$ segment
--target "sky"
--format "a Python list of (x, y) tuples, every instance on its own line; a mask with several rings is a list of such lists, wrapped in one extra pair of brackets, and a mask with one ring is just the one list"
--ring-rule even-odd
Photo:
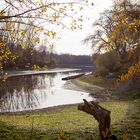
[[(100, 16), (100, 12), (101, 13), (105, 10), (110, 8), (112, 6), (113, 0), (92, 0), (94, 5), (92, 6), (88, 6), (84, 8), (85, 9), (81, 11), (83, 15), (84, 16), (88, 16), (89, 18), (89, 20), (85, 20), (83, 23), (83, 28), (84, 29), (80, 30), (81, 29), (73, 31), (67, 29), (63, 29), (59, 34), (59, 35), (61, 38), (62, 39), (57, 39), (55, 43), (54, 52), (60, 54), (69, 53), (67, 54), (82, 55), (92, 55), (90, 54), (94, 53), (92, 49), (90, 44), (83, 44), (82, 41), (83, 40), (88, 36), (94, 33), (94, 31), (92, 25)], [(66, 0), (61, 0), (64, 1)], [(81, 15), (80, 12), (79, 14)]]
[(111, 7), (113, 0), (93, 0), (94, 5), (89, 7), (88, 7), (83, 11), (84, 15), (88, 15), (88, 16), (90, 19), (83, 22), (83, 29), (81, 30), (71, 31), (67, 29), (65, 29), (60, 33), (61, 39), (57, 40), (55, 44), (55, 48), (54, 49), (56, 53), (60, 54), (67, 53), (77, 55), (90, 55), (94, 52), (93, 51), (91, 48), (90, 44), (83, 44), (82, 41), (84, 39), (88, 36), (92, 34), (94, 32), (93, 29), (92, 24), (100, 17), (100, 13), (104, 11), (105, 9), (109, 9)]

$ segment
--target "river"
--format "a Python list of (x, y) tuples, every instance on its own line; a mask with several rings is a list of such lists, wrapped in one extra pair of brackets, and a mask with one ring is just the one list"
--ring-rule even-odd
[(62, 78), (68, 76), (80, 73), (78, 72), (66, 72), (62, 73), (48, 74), (21, 76), (8, 78), (5, 82), (1, 83), (0, 90), (0, 112), (13, 112), (30, 110), (39, 109), (57, 106), (62, 105), (72, 104), (81, 103), (83, 99), (87, 99), (89, 101), (95, 99), (87, 92), (82, 90), (69, 81), (63, 81)]

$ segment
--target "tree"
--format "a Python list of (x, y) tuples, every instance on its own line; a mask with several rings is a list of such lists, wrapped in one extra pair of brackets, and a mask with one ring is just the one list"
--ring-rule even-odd
[[(55, 0), (57, 1), (51, 0), (48, 1), (44, 0), (25, 0), (27, 1), (21, 0), (17, 1), (13, 0), (3, 0), (1, 1), (0, 12), (0, 31), (2, 35), (3, 41), (0, 46), (0, 51), (1, 55), (0, 58), (0, 66), (1, 70), (3, 69), (3, 65), (2, 61), (8, 61), (9, 56), (8, 56), (4, 53), (3, 55), (2, 52), (8, 47), (7, 42), (7, 41), (11, 43), (12, 44), (14, 44), (13, 47), (21, 46), (23, 48), (28, 49), (40, 43), (40, 35), (43, 39), (43, 36), (47, 42), (48, 48), (49, 46), (51, 47), (55, 40), (57, 33), (58, 29), (68, 28), (74, 30), (78, 28), (82, 29), (82, 25), (83, 17), (84, 16), (76, 14), (75, 9), (78, 10), (82, 10), (83, 6), (87, 5), (89, 1), (87, 0), (71, 0), (63, 1)], [(67, 21), (64, 19), (68, 19)], [(29, 53), (30, 55), (30, 50)]]
[(140, 28), (139, 17), (140, 11), (139, 9), (140, 5), (138, 2), (132, 3), (132, 1), (126, 0), (122, 0), (124, 1), (114, 2), (114, 7), (110, 10), (105, 11), (101, 16), (101, 18), (95, 23), (93, 25), (96, 29), (94, 34), (92, 35), (91, 35), (85, 39), (85, 42), (91, 42), (93, 49), (98, 52), (114, 50), (118, 52), (122, 58), (122, 60), (125, 56), (127, 51), (137, 47), (139, 42), (139, 38), (140, 32), (139, 33)]
[(108, 75), (110, 71), (110, 73), (112, 73), (117, 72), (121, 67), (120, 59), (119, 54), (115, 51), (109, 51), (111, 52), (106, 52), (106, 53), (95, 56), (95, 55), (93, 56), (94, 60), (94, 62), (96, 65), (96, 71), (97, 75), (104, 76)]
[(102, 14), (100, 19), (95, 23), (94, 22), (94, 26), (96, 29), (94, 33), (85, 39), (85, 42), (90, 42), (95, 52), (99, 54), (105, 52), (117, 52), (118, 55), (119, 53), (120, 60), (120, 64), (121, 62), (122, 66), (126, 66), (126, 71), (132, 65), (139, 62), (140, 60), (139, 54), (140, 50), (140, 38), (139, 40), (140, 32), (140, 16), (139, 18), (140, 12), (140, 5), (138, 1), (126, 0), (121, 0), (119, 1), (114, 1), (114, 4), (111, 10), (106, 11)]

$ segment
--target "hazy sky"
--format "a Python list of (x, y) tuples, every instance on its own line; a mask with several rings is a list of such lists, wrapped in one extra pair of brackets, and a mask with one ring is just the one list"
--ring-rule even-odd
[(94, 4), (94, 6), (90, 7), (88, 7), (83, 11), (86, 16), (87, 14), (89, 18), (90, 16), (90, 20), (84, 21), (84, 25), (82, 30), (73, 31), (67, 30), (62, 31), (60, 35), (61, 37), (61, 39), (56, 42), (55, 46), (55, 52), (60, 53), (67, 53), (71, 54), (80, 55), (86, 54), (89, 55), (93, 52), (90, 46), (91, 45), (82, 44), (81, 41), (82, 40), (92, 33), (93, 33), (93, 30), (92, 25), (94, 21), (100, 17), (100, 13), (104, 11), (105, 9), (109, 9), (111, 7), (113, 0), (93, 0)]

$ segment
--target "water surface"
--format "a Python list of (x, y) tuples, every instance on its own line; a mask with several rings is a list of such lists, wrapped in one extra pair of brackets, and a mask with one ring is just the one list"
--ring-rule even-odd
[(6, 82), (2, 83), (0, 87), (0, 111), (3, 112), (11, 112), (29, 110), (39, 109), (44, 108), (56, 106), (60, 105), (73, 104), (82, 102), (83, 98), (89, 100), (93, 100), (93, 96), (92, 98), (87, 92), (81, 90), (77, 87), (71, 84), (72, 83), (66, 84), (69, 82), (67, 81), (60, 80), (64, 77), (75, 74), (77, 74), (73, 72), (68, 72), (70, 73), (61, 73), (53, 74), (45, 75), (47, 74), (39, 75), (26, 76), (12, 77), (7, 79)]

